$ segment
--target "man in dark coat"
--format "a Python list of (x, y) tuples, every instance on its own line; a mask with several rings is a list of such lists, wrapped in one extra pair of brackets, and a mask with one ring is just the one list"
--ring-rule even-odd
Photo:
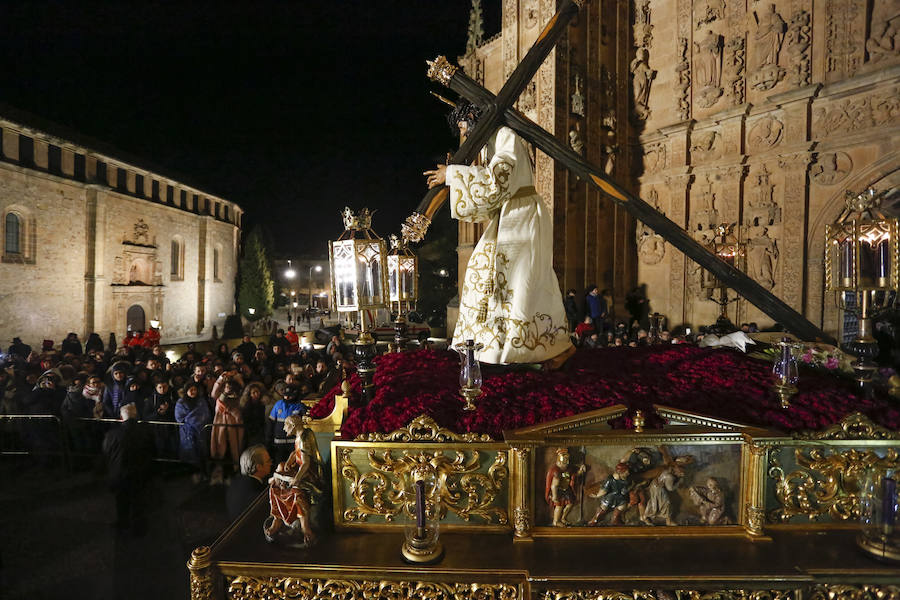
[(576, 301), (576, 289), (569, 289), (563, 301), (564, 307), (569, 325), (569, 333), (574, 333), (576, 327), (581, 319), (579, 318), (580, 314)]
[(244, 358), (246, 362), (250, 362), (254, 357), (256, 353), (257, 347), (251, 340), (251, 336), (245, 334), (242, 339), (242, 343), (237, 346), (234, 350), (234, 352), (239, 352)]
[(68, 354), (72, 354), (79, 357), (83, 352), (81, 343), (76, 332), (71, 332), (62, 343), (61, 348), (61, 352), (63, 355)]
[(270, 456), (264, 445), (258, 444), (248, 448), (241, 454), (240, 459), (241, 474), (233, 478), (227, 492), (226, 501), (229, 518), (233, 520), (239, 516), (255, 498), (267, 488), (267, 478), (271, 472), (272, 462)]
[(145, 430), (137, 421), (137, 408), (132, 404), (122, 405), (120, 412), (123, 423), (111, 428), (107, 433), (103, 442), (103, 450), (107, 461), (109, 485), (116, 497), (116, 515), (115, 528), (122, 530), (132, 528), (135, 533), (140, 534), (144, 532), (146, 524), (144, 519), (145, 505), (144, 499), (146, 487), (151, 471), (154, 447), (152, 439)]
[(8, 347), (7, 353), (17, 356), (23, 360), (27, 359), (32, 350), (30, 345), (23, 343), (19, 337), (14, 337), (12, 341), (12, 345)]

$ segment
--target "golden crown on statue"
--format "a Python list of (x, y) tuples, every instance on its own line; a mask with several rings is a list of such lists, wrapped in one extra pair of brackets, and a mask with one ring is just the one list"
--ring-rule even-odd
[(345, 227), (348, 230), (359, 230), (371, 228), (372, 215), (374, 211), (370, 212), (368, 208), (364, 208), (359, 211), (358, 215), (355, 215), (349, 207), (345, 207), (342, 214)]

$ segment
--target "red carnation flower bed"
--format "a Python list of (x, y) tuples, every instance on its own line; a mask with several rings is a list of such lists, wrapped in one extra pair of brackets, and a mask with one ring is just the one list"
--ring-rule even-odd
[[(648, 427), (660, 427), (661, 421), (650, 413), (654, 403), (788, 433), (799, 430), (821, 429), (837, 422), (852, 412), (861, 412), (884, 427), (900, 430), (900, 411), (888, 396), (878, 394), (870, 400), (854, 394), (855, 383), (820, 372), (802, 371), (799, 392), (784, 410), (771, 388), (771, 364), (730, 349), (699, 348), (691, 345), (579, 350), (560, 372), (542, 372), (523, 367), (503, 372), (490, 367), (485, 369), (482, 396), (476, 400), (477, 410), (466, 412), (459, 394), (459, 360), (455, 352), (427, 350), (380, 356), (377, 360), (375, 400), (365, 406), (360, 405), (360, 383), (356, 374), (350, 375), (351, 397), (349, 414), (341, 429), (341, 436), (348, 440), (365, 433), (395, 431), (423, 413), (429, 415), (440, 425), (455, 431), (484, 433), (501, 440), (503, 431), (548, 421), (620, 403), (645, 412)], [(315, 418), (325, 417), (332, 411), (339, 385), (314, 406), (310, 414)], [(612, 425), (619, 427), (631, 427), (630, 417), (624, 417)]]

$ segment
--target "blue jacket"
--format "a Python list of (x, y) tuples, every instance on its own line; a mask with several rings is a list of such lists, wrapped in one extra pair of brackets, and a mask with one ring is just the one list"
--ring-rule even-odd
[(270, 412), (268, 426), (268, 433), (267, 437), (271, 443), (278, 444), (289, 444), (293, 445), (295, 437), (289, 437), (284, 430), (284, 422), (287, 417), (294, 415), (304, 415), (307, 411), (306, 406), (299, 400), (291, 402), (287, 402), (283, 399), (277, 401)]

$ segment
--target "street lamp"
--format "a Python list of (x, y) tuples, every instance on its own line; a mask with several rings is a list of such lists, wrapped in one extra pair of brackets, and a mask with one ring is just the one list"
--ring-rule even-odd
[(292, 267), (291, 259), (288, 259), (288, 267), (284, 274), (287, 279), (292, 279), (295, 277), (296, 273), (294, 269)]
[(311, 330), (312, 327), (311, 321), (312, 317), (312, 275), (313, 271), (318, 273), (322, 271), (321, 265), (316, 265), (309, 267), (308, 280), (308, 306), (307, 311), (308, 321), (308, 325)]
[(878, 346), (873, 336), (873, 317), (894, 305), (900, 283), (900, 225), (897, 218), (887, 218), (879, 209), (885, 192), (876, 193), (873, 188), (859, 194), (846, 191), (846, 207), (834, 223), (826, 226), (825, 271), (825, 290), (836, 292), (837, 305), (843, 311), (855, 314), (858, 319), (858, 334), (855, 340), (845, 345), (846, 350), (857, 357), (852, 366), (861, 389), (865, 390), (877, 367), (874, 360), (878, 354)]

